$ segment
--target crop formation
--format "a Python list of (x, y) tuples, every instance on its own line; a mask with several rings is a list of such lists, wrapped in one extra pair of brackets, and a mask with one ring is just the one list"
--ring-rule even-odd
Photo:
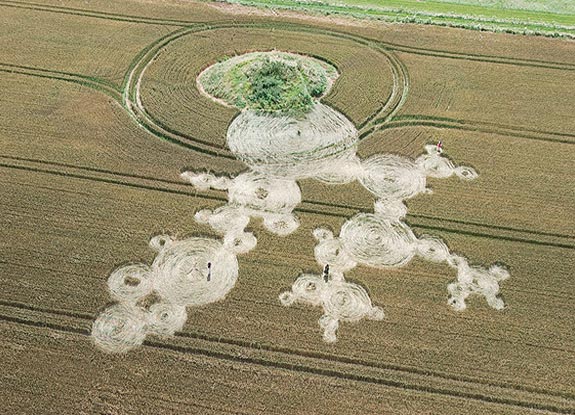
[(575, 64), (572, 43), (564, 40), (482, 33), (427, 26), (342, 24), (338, 20), (245, 14), (242, 8), (200, 3), (124, 1), (120, 2), (40, 2), (0, 1), (0, 144), (2, 231), (0, 326), (6, 346), (0, 354), (5, 375), (1, 396), (8, 413), (75, 413), (136, 411), (140, 412), (257, 413), (265, 410), (288, 413), (363, 413), (452, 413), (567, 414), (575, 412), (571, 276), (575, 266), (573, 169)]

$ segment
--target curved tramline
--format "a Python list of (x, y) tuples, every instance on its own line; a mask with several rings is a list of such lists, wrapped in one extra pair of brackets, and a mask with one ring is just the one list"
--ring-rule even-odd
[[(226, 154), (225, 142), (219, 141), (219, 131), (222, 135), (236, 112), (220, 108), (205, 100), (195, 88), (189, 89), (182, 79), (189, 85), (205, 67), (211, 63), (205, 52), (217, 58), (222, 56), (215, 55), (217, 46), (216, 39), (227, 33), (232, 33), (236, 36), (247, 35), (246, 53), (256, 42), (266, 49), (306, 49), (305, 53), (331, 61), (330, 50), (326, 48), (326, 41), (331, 42), (339, 53), (343, 50), (349, 50), (344, 58), (349, 62), (356, 61), (361, 54), (369, 54), (368, 66), (361, 68), (362, 72), (352, 66), (345, 70), (345, 91), (341, 87), (341, 82), (336, 83), (335, 90), (325, 99), (331, 106), (341, 109), (343, 102), (345, 113), (361, 111), (354, 121), (360, 129), (380, 117), (393, 115), (405, 100), (408, 85), (407, 74), (393, 54), (354, 36), (344, 36), (339, 33), (293, 25), (277, 25), (291, 39), (285, 42), (280, 35), (270, 40), (264, 28), (269, 28), (267, 24), (216, 24), (207, 29), (183, 30), (167, 38), (149, 50), (133, 67), (128, 76), (124, 93), (126, 104), (136, 120), (148, 129), (160, 132), (182, 142), (192, 142), (212, 151), (217, 150), (221, 155)], [(371, 94), (370, 102), (357, 105), (352, 97), (358, 85), (354, 79), (364, 79), (376, 63), (384, 72), (368, 81), (377, 88), (375, 94)], [(173, 68), (164, 63), (172, 57), (176, 58), (179, 54), (186, 54), (187, 62), (177, 62), (176, 75), (182, 73), (183, 79), (172, 76)], [(171, 77), (171, 83), (180, 84), (180, 88), (164, 90), (166, 81), (146, 86), (157, 77), (163, 78), (167, 75)], [(196, 54), (192, 48), (201, 41), (210, 48)], [(318, 34), (317, 45), (309, 42), (309, 36), (303, 33)], [(175, 101), (163, 100), (156, 102), (155, 96), (162, 97), (174, 96)], [(193, 131), (185, 132), (192, 116)], [(212, 119), (216, 114), (222, 114), (208, 125), (205, 118)], [(234, 51), (242, 50), (236, 37)], [(194, 35), (201, 32), (203, 39), (193, 40)], [(185, 126), (177, 120), (185, 117), (188, 121)], [(384, 101), (377, 97), (382, 93), (388, 96)], [(197, 138), (198, 132), (211, 139)], [(194, 65), (191, 71), (186, 70), (187, 63)], [(158, 75), (146, 75), (151, 70)], [(181, 112), (184, 107), (187, 112), (187, 117)], [(229, 51), (221, 50), (221, 54), (226, 55)], [(214, 41), (203, 40), (207, 36)]]
[[(168, 124), (162, 123), (150, 115), (142, 105), (137, 105), (136, 93), (138, 78), (137, 74), (141, 75), (162, 49), (174, 40), (193, 32), (208, 31), (226, 28), (272, 28), (276, 26), (286, 30), (314, 33), (322, 33), (356, 42), (377, 49), (386, 54), (394, 74), (393, 78), (394, 88), (392, 94), (383, 107), (370, 116), (365, 124), (359, 126), (361, 139), (366, 138), (381, 128), (392, 128), (404, 126), (435, 126), (439, 128), (455, 128), (467, 130), (493, 132), (516, 136), (533, 136), (531, 131), (516, 127), (511, 130), (504, 125), (494, 125), (484, 126), (480, 123), (473, 121), (457, 120), (457, 124), (445, 122), (448, 120), (434, 120), (424, 117), (413, 116), (408, 120), (395, 116), (408, 95), (409, 81), (407, 69), (392, 51), (396, 50), (416, 54), (429, 54), (427, 50), (387, 43), (341, 32), (315, 28), (305, 25), (290, 23), (265, 24), (261, 23), (216, 23), (209, 26), (201, 23), (189, 23), (183, 27), (159, 39), (144, 49), (130, 66), (122, 88), (122, 101), (129, 114), (145, 129), (159, 138), (170, 141), (190, 149), (217, 156), (233, 158), (221, 145), (212, 146), (210, 141), (175, 130)], [(32, 76), (46, 77), (77, 83), (97, 90), (118, 99), (116, 88), (109, 88), (106, 83), (92, 77), (44, 70), (28, 70), (6, 67), (5, 72), (21, 73)], [(558, 63), (557, 66), (542, 65), (543, 61), (510, 59), (501, 57), (470, 55), (469, 60), (484, 62), (503, 63), (532, 67), (542, 67), (561, 70), (573, 70), (572, 65)], [(457, 59), (466, 59), (465, 55), (434, 50), (432, 56), (436, 56)], [(551, 132), (549, 136), (552, 141), (568, 142), (564, 139), (556, 139)]]
[[(220, 29), (235, 28), (239, 30), (247, 28), (260, 28), (269, 27), (269, 24), (260, 24), (252, 23), (231, 25), (226, 23), (212, 25), (208, 28), (204, 26), (199, 26), (192, 28), (183, 28), (161, 39), (143, 52), (138, 60), (132, 64), (132, 68), (126, 76), (123, 97), (124, 105), (135, 120), (147, 130), (160, 138), (175, 142), (192, 149), (216, 156), (224, 157), (232, 159), (233, 157), (221, 144), (184, 133), (162, 121), (148, 111), (142, 102), (141, 89), (146, 70), (153, 64), (156, 58), (170, 43), (183, 37), (198, 32), (216, 31)], [(411, 126), (428, 125), (443, 128), (459, 128), (469, 130), (501, 133), (507, 135), (532, 137), (532, 132), (515, 127), (511, 129), (503, 125), (494, 125), (484, 126), (480, 123), (472, 121), (457, 121), (457, 124), (415, 116), (410, 119), (395, 116), (407, 98), (409, 87), (409, 76), (404, 64), (392, 53), (388, 52), (381, 46), (381, 42), (369, 41), (361, 37), (334, 32), (330, 32), (324, 29), (314, 29), (306, 26), (288, 25), (283, 24), (278, 26), (286, 30), (325, 34), (340, 38), (353, 40), (359, 44), (365, 45), (385, 53), (393, 73), (393, 89), (389, 98), (384, 105), (358, 125), (361, 139), (367, 138), (379, 129), (400, 127), (406, 125)], [(550, 140), (564, 142), (568, 141), (560, 137), (556, 138), (552, 135), (546, 134)], [(536, 63), (532, 63), (534, 67), (539, 67)], [(488, 62), (492, 60), (480, 60)], [(198, 105), (197, 101), (192, 105)]]
[(149, 65), (153, 63), (155, 58), (166, 45), (175, 40), (190, 33), (206, 30), (205, 26), (198, 28), (186, 28), (180, 29), (162, 38), (144, 50), (136, 61), (132, 63), (131, 68), (125, 77), (123, 89), (123, 105), (130, 115), (132, 119), (149, 132), (158, 137), (178, 144), (200, 152), (218, 157), (232, 158), (230, 154), (224, 150), (216, 148), (208, 143), (194, 137), (184, 135), (172, 130), (168, 127), (160, 124), (147, 113), (141, 101), (140, 88), (142, 77)]

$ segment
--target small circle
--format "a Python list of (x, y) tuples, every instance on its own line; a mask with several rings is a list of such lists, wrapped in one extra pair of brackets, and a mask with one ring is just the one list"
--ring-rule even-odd
[(135, 347), (142, 344), (146, 335), (146, 318), (143, 311), (133, 305), (121, 304), (117, 304), (108, 308), (101, 313), (92, 325), (92, 337), (97, 347), (107, 352), (116, 353), (121, 353), (126, 352)]
[(151, 270), (149, 266), (144, 264), (130, 264), (119, 268), (113, 271), (108, 278), (108, 287), (112, 297), (118, 301), (122, 301), (135, 302), (139, 299), (149, 294), (152, 290), (152, 285)]

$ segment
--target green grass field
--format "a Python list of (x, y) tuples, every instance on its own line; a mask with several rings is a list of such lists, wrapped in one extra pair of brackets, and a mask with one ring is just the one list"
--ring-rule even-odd
[(301, 0), (226, 0), (229, 2), (262, 7), (310, 11), (326, 14), (338, 14), (396, 22), (406, 22), (458, 27), (479, 30), (537, 35), (575, 37), (575, 2), (560, 0), (532, 0), (435, 0), (431, 1), (407, 0), (324, 0), (317, 1)]

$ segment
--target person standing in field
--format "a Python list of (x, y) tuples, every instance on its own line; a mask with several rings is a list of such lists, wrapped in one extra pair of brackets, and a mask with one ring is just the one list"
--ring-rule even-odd
[(329, 264), (326, 264), (324, 268), (323, 275), (324, 280), (327, 284), (329, 277)]
[(439, 141), (438, 142), (436, 148), (438, 153), (442, 153), (443, 151), (443, 144), (441, 140)]

